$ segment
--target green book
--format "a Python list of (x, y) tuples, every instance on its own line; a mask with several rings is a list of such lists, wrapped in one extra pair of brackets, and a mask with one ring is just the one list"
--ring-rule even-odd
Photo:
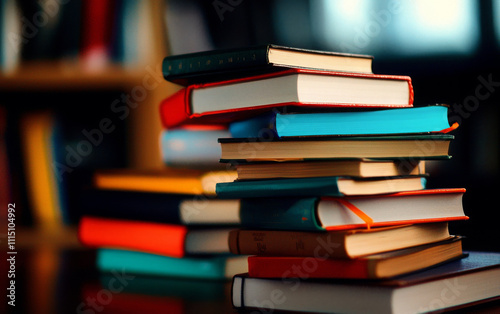
[(337, 197), (349, 195), (371, 195), (425, 189), (425, 177), (419, 176), (407, 176), (384, 178), (366, 179), (332, 176), (334, 177), (287, 178), (281, 179), (243, 180), (231, 182), (217, 183), (216, 188), (216, 193), (219, 198), (224, 199), (250, 198), (259, 197), (303, 196), (333, 196)]
[(215, 256), (184, 258), (175, 258), (135, 251), (101, 248), (97, 250), (97, 266), (100, 271), (105, 272), (109, 272), (119, 270), (123, 272), (132, 274), (153, 275), (175, 277), (199, 279), (223, 280), (232, 278), (233, 275), (246, 271), (247, 267), (247, 256)]

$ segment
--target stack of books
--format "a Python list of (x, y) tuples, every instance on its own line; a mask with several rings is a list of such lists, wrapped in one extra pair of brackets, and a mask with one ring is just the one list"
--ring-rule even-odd
[(233, 307), (245, 309), (359, 313), (372, 312), (421, 312), (446, 309), (500, 297), (500, 288), (486, 278), (500, 279), (500, 257), (496, 254), (462, 251), (461, 236), (449, 234), (448, 223), (468, 219), (462, 206), (463, 188), (426, 189), (425, 161), (429, 159), (448, 159), (453, 130), (458, 126), (448, 124), (446, 106), (413, 107), (413, 90), (410, 76), (372, 74), (370, 56), (333, 53), (268, 45), (249, 49), (216, 51), (166, 57), (163, 70), (166, 79), (186, 86), (161, 104), (160, 113), (165, 127), (172, 128), (187, 125), (228, 125), (232, 137), (220, 138), (221, 161), (238, 172), (236, 181), (216, 183), (217, 198), (236, 201), (238, 206), (228, 208), (227, 214), (236, 216), (239, 227), (229, 233), (229, 249), (232, 254), (248, 255), (248, 272), (234, 276), (232, 286)]

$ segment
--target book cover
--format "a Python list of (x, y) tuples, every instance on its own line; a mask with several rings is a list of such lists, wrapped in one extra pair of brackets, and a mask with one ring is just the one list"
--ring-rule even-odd
[[(251, 278), (244, 274), (234, 276), (232, 287), (232, 303), (237, 308), (268, 310), (287, 310), (312, 312), (379, 313), (415, 313), (436, 311), (456, 308), (500, 298), (500, 288), (497, 283), (500, 279), (500, 253), (468, 252), (469, 256), (425, 271), (400, 277), (394, 280), (370, 282), (365, 280), (335, 281), (314, 279), (294, 280)], [(270, 303), (269, 298), (272, 294), (278, 302)], [(279, 295), (273, 294), (273, 291), (280, 291)]]
[(314, 68), (339, 71), (371, 73), (373, 56), (304, 49), (298, 48), (269, 44), (258, 46), (216, 50), (169, 56), (165, 57), (162, 64), (163, 74), (166, 80), (183, 85), (232, 79), (246, 76), (273, 72), (292, 67), (305, 68)]
[(227, 241), (229, 233), (231, 229), (225, 228), (191, 228), (184, 225), (177, 225), (173, 224), (126, 220), (113, 218), (104, 218), (88, 216), (84, 216), (80, 221), (78, 229), (79, 242), (88, 247), (101, 248), (118, 248), (138, 251), (172, 257), (183, 257), (187, 255), (214, 254), (220, 254), (229, 253)]
[(246, 198), (241, 200), (240, 218), (242, 227), (253, 229), (313, 231), (336, 230), (342, 230), (367, 227), (368, 221), (371, 226), (387, 226), (414, 223), (461, 220), (469, 219), (464, 212), (462, 201), (465, 189), (426, 189), (426, 190), (402, 192), (391, 194), (368, 196), (335, 198), (323, 197), (296, 197)]
[(282, 137), (317, 136), (340, 135), (361, 135), (427, 133), (448, 132), (452, 130), (448, 121), (448, 107), (441, 105), (430, 106), (407, 108), (399, 108), (383, 110), (303, 113), (281, 113), (277, 111), (250, 119), (234, 122), (229, 125), (229, 129), (233, 137), (259, 137), (270, 134)]
[[(314, 109), (335, 108), (374, 108), (411, 107), (413, 103), (413, 89), (410, 77), (402, 76), (323, 71), (299, 69), (293, 69), (280, 72), (212, 83), (198, 84), (189, 85), (164, 100), (160, 105), (160, 117), (165, 128), (172, 128), (185, 124), (225, 124), (251, 117), (285, 106)], [(304, 94), (322, 96), (322, 98), (307, 99), (297, 98), (299, 90), (294, 90), (300, 86), (304, 90)], [(322, 82), (298, 84), (297, 78), (309, 78)], [(330, 93), (334, 86), (343, 97), (338, 97)], [(378, 89), (378, 99), (370, 94)], [(378, 86), (365, 86), (364, 83), (370, 83)], [(250, 93), (253, 97), (241, 97)], [(312, 88), (317, 89), (315, 93), (311, 92)], [(401, 97), (395, 99), (396, 94)]]

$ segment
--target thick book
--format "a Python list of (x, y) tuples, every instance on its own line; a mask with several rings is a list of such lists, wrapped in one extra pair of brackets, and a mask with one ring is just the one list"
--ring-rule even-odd
[(400, 176), (411, 175), (425, 175), (425, 161), (421, 160), (412, 162), (406, 160), (394, 161), (344, 160), (315, 160), (317, 161), (279, 162), (260, 162), (250, 163), (240, 162), (235, 164), (238, 180), (272, 179), (283, 178), (305, 178), (327, 176), (344, 176), (364, 178)]
[(330, 71), (351, 72), (372, 73), (372, 64), (373, 56), (304, 49), (298, 48), (269, 44), (257, 46), (239, 48), (214, 50), (168, 56), (164, 58), (162, 66), (164, 78), (169, 81), (183, 85), (223, 80), (277, 71), (289, 68), (305, 68), (326, 70)]
[(402, 275), (417, 271), (456, 259), (463, 256), (461, 238), (456, 236), (449, 239), (438, 242), (397, 250), (364, 256), (352, 259), (330, 258), (329, 253), (318, 254), (314, 257), (266, 256), (249, 256), (248, 261), (248, 273), (250, 277), (257, 278), (324, 278), (363, 279), (384, 279)]
[(191, 228), (187, 226), (171, 224), (128, 220), (85, 216), (81, 218), (78, 228), (78, 234), (80, 242), (85, 246), (97, 248), (114, 248), (131, 250), (179, 258), (188, 255), (215, 254), (222, 254), (229, 253), (228, 242), (227, 244), (230, 228)]
[(252, 180), (236, 180), (232, 182), (216, 183), (216, 193), (219, 198), (223, 199), (273, 197), (290, 196), (298, 197), (315, 196), (332, 196), (336, 197), (358, 195), (371, 195), (393, 193), (405, 191), (411, 191), (424, 189), (426, 180), (424, 177), (413, 176), (400, 177), (376, 178), (365, 179), (344, 177), (319, 177), (297, 178), (287, 178)]
[(383, 110), (327, 112), (297, 113), (284, 113), (276, 112), (249, 119), (231, 123), (229, 127), (233, 137), (259, 137), (263, 135), (274, 134), (279, 137), (316, 136), (339, 135), (365, 135), (388, 134), (399, 134), (437, 132), (447, 132), (453, 129), (450, 125), (448, 119), (448, 107), (441, 105), (419, 107), (387, 109)]
[(213, 256), (188, 257), (178, 258), (146, 253), (137, 251), (105, 248), (99, 248), (97, 251), (97, 268), (103, 272), (111, 272), (119, 270), (121, 273), (172, 277), (196, 279), (225, 280), (232, 278), (235, 274), (248, 271), (247, 256), (233, 256), (229, 255)]
[(129, 220), (146, 221), (164, 223), (190, 225), (235, 225), (239, 224), (239, 211), (234, 209), (240, 207), (239, 200), (222, 200), (215, 198), (206, 197), (202, 198), (190, 195), (180, 194), (118, 190), (102, 189), (91, 189), (84, 189), (79, 196), (79, 209), (82, 215), (106, 218), (115, 218)]
[(94, 187), (100, 189), (108, 189), (134, 191), (155, 192), (194, 195), (215, 195), (215, 184), (221, 182), (229, 182), (235, 180), (237, 176), (235, 171), (231, 170), (216, 170), (212, 171), (208, 170), (187, 169), (165, 169), (157, 170), (125, 169), (112, 169), (100, 170), (94, 173), (93, 179)]
[(402, 192), (390, 194), (370, 196), (337, 198), (323, 197), (299, 198), (300, 197), (250, 198), (242, 199), (240, 213), (241, 224), (244, 228), (313, 231), (338, 230), (367, 227), (367, 216), (370, 226), (387, 226), (414, 223), (462, 220), (468, 219), (464, 212), (462, 201), (465, 189), (424, 189), (426, 190)]
[(232, 137), (227, 128), (217, 125), (215, 126), (205, 126), (187, 127), (168, 130), (162, 130), (160, 136), (160, 147), (162, 159), (166, 166), (174, 168), (185, 168), (208, 169), (208, 170), (219, 169), (223, 167), (219, 162), (221, 155), (221, 149), (218, 143), (218, 138)]
[(289, 106), (312, 109), (339, 108), (384, 108), (413, 107), (413, 89), (410, 77), (404, 76), (384, 75), (318, 71), (314, 70), (293, 69), (275, 73), (219, 82), (189, 85), (164, 100), (160, 105), (160, 116), (164, 127), (168, 129), (185, 124), (225, 124), (258, 115), (270, 111), (274, 108)]
[(232, 291), (232, 305), (238, 309), (256, 309), (261, 311), (276, 310), (284, 310), (302, 312), (329, 313), (333, 312), (346, 313), (416, 313), (436, 311), (463, 307), (500, 298), (500, 253), (470, 252), (467, 257), (413, 274), (402, 276), (392, 280), (375, 281), (359, 280), (331, 280), (309, 279), (275, 279), (251, 278), (244, 274), (236, 275), (233, 280)]
[(340, 136), (306, 137), (273, 138), (269, 139), (255, 138), (222, 138), (218, 140), (221, 145), (221, 161), (225, 162), (242, 160), (251, 161), (278, 161), (320, 159), (398, 159), (405, 158), (413, 161), (421, 159), (445, 159), (450, 158), (449, 153), (450, 144), (455, 136), (448, 134), (421, 134), (419, 135), (392, 135), (370, 136)]
[(229, 239), (229, 248), (231, 253), (247, 255), (272, 256), (307, 257), (328, 256), (328, 258), (346, 258), (350, 259), (372, 254), (401, 249), (439, 241), (449, 238), (448, 222), (440, 222), (365, 229), (354, 229), (322, 232), (306, 231), (264, 230), (235, 229), (230, 232)]

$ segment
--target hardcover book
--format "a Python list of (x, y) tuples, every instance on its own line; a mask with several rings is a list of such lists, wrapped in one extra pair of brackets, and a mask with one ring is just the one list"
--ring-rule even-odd
[(303, 231), (265, 230), (234, 229), (229, 236), (229, 244), (230, 252), (236, 254), (268, 256), (308, 257), (327, 256), (331, 258), (346, 258), (350, 259), (372, 254), (401, 249), (444, 240), (450, 237), (447, 222), (429, 223), (365, 229), (355, 229), (323, 232)]
[(162, 66), (164, 76), (166, 80), (183, 85), (223, 80), (277, 71), (289, 68), (306, 68), (332, 71), (372, 73), (372, 63), (373, 57), (368, 55), (353, 54), (303, 49), (269, 44), (258, 46), (230, 49), (224, 49), (192, 53), (168, 56), (164, 58)]
[(335, 230), (342, 230), (372, 226), (388, 226), (414, 223), (465, 220), (469, 218), (464, 213), (462, 200), (465, 189), (427, 189), (418, 191), (412, 191), (381, 195), (337, 198), (319, 197), (302, 198), (296, 197), (276, 198), (247, 198), (241, 200), (240, 219), (243, 227), (253, 229), (314, 231)]
[(449, 145), (455, 136), (447, 134), (422, 134), (418, 135), (394, 135), (372, 136), (335, 136), (313, 137), (298, 137), (263, 139), (249, 138), (222, 138), (218, 140), (221, 145), (221, 161), (236, 161), (240, 160), (253, 161), (279, 161), (317, 159), (397, 159), (406, 158), (413, 161), (423, 159), (449, 158)]
[(318, 71), (314, 70), (294, 69), (280, 72), (220, 82), (190, 85), (167, 98), (160, 105), (160, 117), (165, 128), (172, 128), (185, 124), (225, 124), (254, 116), (280, 107), (291, 106), (313, 109), (338, 108), (374, 108), (411, 107), (413, 103), (413, 89), (410, 77), (404, 76), (384, 75)]
[(370, 195), (392, 193), (404, 191), (420, 190), (425, 188), (425, 178), (417, 176), (407, 176), (405, 177), (373, 178), (367, 179), (340, 177), (320, 177), (298, 178), (288, 178), (253, 180), (238, 180), (231, 182), (217, 183), (216, 188), (216, 193), (219, 198), (224, 199), (266, 197), (303, 196), (333, 196), (338, 197), (350, 195)]
[[(305, 279), (298, 281), (292, 278), (288, 279), (275, 279), (251, 278), (244, 274), (234, 276), (232, 290), (232, 302), (237, 309), (280, 310), (326, 313), (336, 312), (343, 313), (416, 313), (437, 311), (458, 308), (500, 298), (500, 253), (470, 252), (467, 257), (423, 271), (389, 280), (382, 281), (350, 280), (341, 281), (337, 280)], [(274, 300), (279, 302), (270, 303), (269, 296), (275, 296)]]

